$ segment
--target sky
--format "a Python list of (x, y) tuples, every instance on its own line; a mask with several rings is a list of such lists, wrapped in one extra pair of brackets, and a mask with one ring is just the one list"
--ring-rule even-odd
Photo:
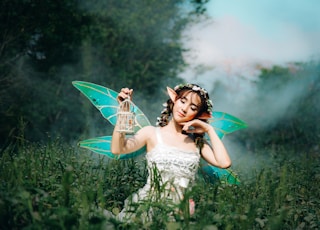
[(189, 37), (191, 33), (191, 38), (185, 43), (193, 51), (185, 58), (194, 65), (200, 64), (204, 66), (207, 71), (198, 73), (191, 73), (191, 69), (182, 75), (184, 78), (201, 82), (207, 82), (208, 73), (211, 73), (211, 80), (215, 79), (214, 75), (226, 76), (241, 75), (250, 78), (260, 73), (258, 72), (256, 66), (268, 67), (274, 65), (285, 65), (291, 62), (302, 62), (319, 57), (320, 51), (320, 0), (315, 0), (211, 0), (207, 6), (208, 13), (211, 18), (210, 21), (196, 25), (187, 32)]

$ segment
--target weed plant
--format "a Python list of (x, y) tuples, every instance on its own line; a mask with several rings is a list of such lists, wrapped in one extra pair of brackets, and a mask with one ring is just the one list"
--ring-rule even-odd
[[(181, 218), (171, 223), (168, 213), (172, 212), (171, 207), (160, 201), (141, 204), (137, 217), (151, 207), (154, 213), (151, 222), (146, 223), (137, 218), (133, 223), (121, 223), (112, 218), (107, 220), (103, 213), (104, 208), (116, 214), (123, 208), (124, 200), (131, 194), (139, 189), (145, 184), (147, 173), (143, 159), (127, 160), (121, 161), (109, 160), (105, 157), (72, 147), (64, 145), (58, 141), (53, 141), (46, 145), (28, 144), (23, 144), (15, 148), (9, 147), (2, 151), (0, 163), (0, 229), (141, 229), (320, 229), (320, 191), (319, 187), (320, 179), (320, 161), (316, 154), (304, 154), (290, 160), (278, 159), (273, 161), (273, 164), (255, 172), (253, 178), (247, 180), (243, 177), (240, 185), (232, 185), (224, 183), (208, 183), (199, 173), (194, 187), (185, 195), (186, 199), (191, 198), (196, 202), (195, 215), (189, 216), (187, 202), (182, 202), (179, 208), (181, 212)], [(289, 153), (284, 151), (278, 155), (285, 155)]]

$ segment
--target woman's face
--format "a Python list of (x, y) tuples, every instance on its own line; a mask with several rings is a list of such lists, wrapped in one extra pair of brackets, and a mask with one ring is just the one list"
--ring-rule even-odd
[(178, 97), (174, 103), (173, 110), (172, 115), (173, 113), (173, 117), (177, 123), (186, 122), (191, 120), (195, 118), (195, 117), (198, 113), (201, 106), (201, 100), (198, 94), (191, 91), (187, 91), (182, 94), (182, 95)]

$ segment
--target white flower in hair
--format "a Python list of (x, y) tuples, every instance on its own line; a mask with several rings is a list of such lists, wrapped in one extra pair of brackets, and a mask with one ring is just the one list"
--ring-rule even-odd
[(193, 86), (192, 89), (194, 91), (201, 91), (201, 88), (198, 86)]

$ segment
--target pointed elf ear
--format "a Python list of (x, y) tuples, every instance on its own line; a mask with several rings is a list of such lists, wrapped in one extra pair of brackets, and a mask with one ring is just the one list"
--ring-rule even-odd
[(167, 86), (167, 91), (171, 100), (174, 102), (175, 102), (178, 95), (177, 94), (172, 88), (168, 87)]
[(204, 112), (200, 115), (196, 117), (199, 119), (204, 119), (204, 120), (212, 118), (212, 115), (206, 112)]

